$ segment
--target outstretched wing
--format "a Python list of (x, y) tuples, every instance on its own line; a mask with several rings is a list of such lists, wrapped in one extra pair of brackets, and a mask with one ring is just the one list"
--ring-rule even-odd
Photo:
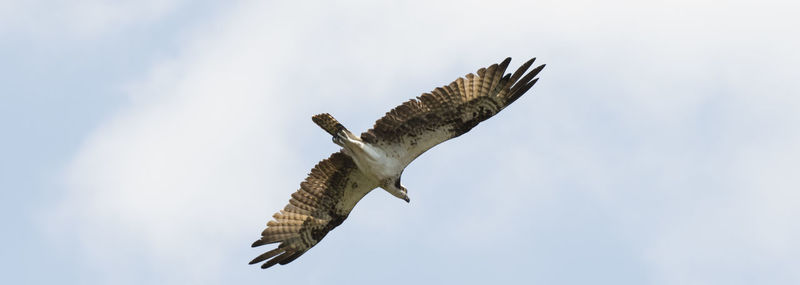
[(292, 194), (289, 204), (284, 209), (273, 215), (274, 220), (268, 222), (267, 227), (262, 233), (262, 237), (253, 243), (253, 247), (274, 243), (280, 243), (277, 248), (270, 250), (252, 260), (249, 264), (253, 264), (268, 260), (260, 267), (267, 268), (276, 264), (284, 265), (296, 259), (320, 241), (326, 234), (345, 220), (357, 202), (370, 191), (378, 186), (377, 182), (364, 175), (357, 167), (351, 157), (341, 152), (337, 152), (317, 164), (306, 179), (300, 186), (299, 190)]
[(423, 153), (437, 144), (466, 133), (481, 122), (491, 117), (516, 100), (532, 87), (539, 78), (534, 78), (546, 65), (541, 65), (526, 73), (536, 58), (527, 61), (513, 74), (504, 74), (512, 58), (507, 58), (502, 63), (479, 69), (476, 75), (470, 73), (446, 86), (441, 87), (410, 100), (393, 109), (375, 123), (374, 127), (361, 135), (362, 140), (381, 146), (385, 149), (397, 152), (406, 165)]

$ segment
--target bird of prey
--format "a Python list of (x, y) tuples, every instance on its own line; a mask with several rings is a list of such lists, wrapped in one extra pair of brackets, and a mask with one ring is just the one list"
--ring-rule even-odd
[(284, 209), (274, 214), (261, 234), (261, 238), (253, 243), (252, 247), (275, 243), (280, 245), (254, 258), (249, 264), (263, 263), (260, 268), (268, 268), (276, 264), (284, 265), (298, 258), (314, 246), (333, 229), (343, 222), (357, 203), (369, 192), (378, 187), (409, 203), (406, 187), (401, 186), (401, 176), (406, 166), (424, 152), (436, 145), (466, 133), (481, 122), (496, 114), (519, 98), (537, 82), (536, 76), (545, 66), (541, 65), (526, 73), (533, 63), (535, 58), (524, 63), (513, 73), (504, 74), (511, 60), (507, 58), (500, 63), (492, 65), (457, 79), (448, 85), (437, 88), (399, 105), (377, 121), (372, 129), (357, 136), (351, 132), (330, 115), (326, 113), (313, 116), (312, 120), (333, 137), (333, 142), (343, 148), (317, 164), (290, 199)]

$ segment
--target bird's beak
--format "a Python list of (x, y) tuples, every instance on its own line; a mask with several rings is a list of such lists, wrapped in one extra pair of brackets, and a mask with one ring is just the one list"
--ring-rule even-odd
[(407, 195), (403, 197), (403, 201), (404, 200), (408, 203), (410, 203), (410, 199)]

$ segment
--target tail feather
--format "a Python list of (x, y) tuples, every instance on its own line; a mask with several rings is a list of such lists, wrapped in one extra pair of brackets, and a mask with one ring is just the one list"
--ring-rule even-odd
[(342, 131), (342, 130), (347, 131), (347, 129), (328, 113), (322, 113), (324, 114), (319, 114), (312, 117), (312, 120), (323, 129), (330, 134), (335, 137), (338, 133)]

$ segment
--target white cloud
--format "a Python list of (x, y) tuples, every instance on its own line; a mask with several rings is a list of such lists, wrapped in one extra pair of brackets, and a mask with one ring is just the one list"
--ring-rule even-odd
[[(796, 281), (797, 246), (791, 242), (800, 232), (791, 222), (798, 207), (794, 190), (800, 183), (791, 177), (798, 158), (796, 129), (798, 100), (791, 78), (799, 60), (791, 48), (799, 43), (784, 34), (794, 26), (783, 3), (753, 7), (706, 2), (647, 4), (494, 1), (491, 5), (473, 1), (377, 4), (372, 2), (264, 3), (247, 1), (194, 29), (175, 59), (155, 65), (149, 75), (130, 84), (131, 104), (90, 135), (66, 172), (68, 190), (56, 213), (70, 236), (76, 237), (106, 280), (138, 282), (142, 271), (175, 283), (215, 283), (235, 277), (227, 269), (239, 270), (255, 251), (243, 251), (272, 212), (282, 207), (307, 170), (334, 147), (308, 119), (312, 113), (331, 112), (355, 131), (368, 128), (372, 121), (399, 102), (508, 55), (515, 56), (514, 66), (530, 55), (549, 65), (531, 94), (467, 135), (425, 155), (406, 172), (403, 183), (411, 188), (411, 207), (380, 192), (369, 196), (344, 225), (304, 259), (303, 264), (321, 272), (304, 281), (337, 269), (314, 265), (337, 264), (342, 255), (392, 253), (391, 264), (403, 264), (405, 269), (426, 272), (407, 248), (446, 255), (447, 267), (481, 266), (485, 273), (530, 273), (524, 268), (536, 267), (534, 279), (551, 283), (586, 283), (582, 276), (553, 277), (560, 272), (609, 268), (609, 280), (642, 280), (668, 284), (719, 283), (734, 269), (755, 280)], [(392, 271), (372, 257), (347, 259), (379, 276)], [(642, 279), (623, 279), (624, 267), (608, 267), (618, 262), (637, 263)], [(270, 279), (293, 278), (299, 264), (271, 272)], [(558, 260), (565, 256), (588, 262), (617, 258), (601, 265)], [(487, 261), (501, 258), (522, 268)], [(426, 276), (406, 274), (395, 282)], [(245, 278), (258, 278), (252, 269)]]
[(122, 29), (132, 25), (152, 22), (161, 18), (178, 8), (183, 1), (177, 0), (112, 1), (102, 0), (52, 1), (26, 1), (6, 0), (0, 2), (0, 33), (17, 33), (28, 36), (60, 37), (66, 35), (76, 36), (79, 38), (90, 37)]

